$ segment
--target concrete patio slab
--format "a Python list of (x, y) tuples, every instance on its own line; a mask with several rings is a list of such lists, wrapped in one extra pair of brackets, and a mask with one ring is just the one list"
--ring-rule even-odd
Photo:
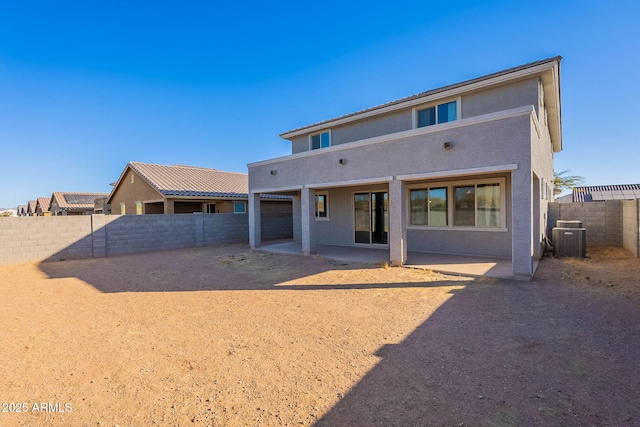
[[(478, 277), (513, 278), (511, 259), (474, 256), (470, 256), (409, 251), (405, 267), (425, 269), (451, 274)], [(350, 247), (317, 244), (317, 255), (327, 258), (357, 262), (385, 264), (389, 262), (389, 250), (384, 248)], [(296, 242), (282, 242), (257, 248), (257, 250), (302, 255), (301, 244)]]

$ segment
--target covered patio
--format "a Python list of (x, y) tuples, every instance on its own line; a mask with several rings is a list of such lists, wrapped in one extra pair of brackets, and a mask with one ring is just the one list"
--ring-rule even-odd
[[(408, 251), (407, 261), (404, 267), (413, 268), (427, 269), (443, 273), (477, 277), (489, 277), (509, 279), (514, 278), (511, 259), (501, 258), (432, 253)], [(384, 248), (351, 247), (334, 245), (316, 244), (316, 255), (331, 259), (378, 264), (389, 263), (389, 249)], [(281, 242), (254, 248), (258, 250), (279, 253), (302, 255), (302, 244), (298, 242)]]

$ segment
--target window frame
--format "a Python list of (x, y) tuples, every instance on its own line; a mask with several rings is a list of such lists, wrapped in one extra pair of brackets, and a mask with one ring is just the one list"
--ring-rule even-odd
[[(494, 178), (489, 178), (469, 179), (450, 181), (441, 181), (407, 184), (407, 210), (406, 215), (407, 229), (430, 230), (474, 231), (505, 232), (509, 230), (506, 224), (506, 210), (507, 206), (506, 195), (506, 177), (498, 177)], [(480, 227), (476, 225), (470, 226), (454, 225), (455, 205), (455, 188), (463, 186), (473, 186), (477, 194), (477, 186), (487, 184), (498, 184), (500, 189), (500, 225), (493, 227)], [(421, 225), (411, 224), (411, 190), (428, 190), (443, 187), (447, 189), (447, 226)], [(477, 224), (478, 208), (477, 196), (476, 195), (474, 203), (474, 223)]]
[[(315, 220), (318, 221), (329, 221), (330, 219), (329, 200), (329, 192), (327, 191), (319, 191), (315, 193), (314, 201), (315, 199)], [(323, 216), (319, 216), (318, 203), (318, 197), (320, 196), (324, 196), (325, 198), (325, 208), (326, 216), (322, 217)]]
[[(205, 203), (204, 212), (207, 214), (213, 214), (217, 213), (216, 210), (216, 203)], [(213, 212), (210, 212), (211, 208), (212, 206), (213, 208)]]
[[(236, 214), (246, 214), (247, 212), (247, 202), (245, 201), (233, 201), (233, 213)], [(236, 207), (238, 203), (241, 203), (243, 207), (243, 211), (242, 212), (238, 212), (236, 209)]]
[[(325, 148), (328, 148), (332, 146), (332, 136), (330, 128), (329, 130), (325, 130), (318, 132), (313, 133), (308, 136), (309, 151), (312, 151)], [(320, 140), (321, 139), (323, 134), (328, 134), (329, 144), (327, 147), (322, 147), (322, 141), (320, 141), (321, 146), (317, 148), (314, 149), (313, 146), (312, 140), (314, 136), (320, 136)]]
[[(457, 121), (461, 119), (461, 101), (463, 97), (459, 96), (454, 98), (447, 98), (433, 102), (424, 104), (417, 106), (412, 109), (412, 125), (413, 129), (419, 129), (437, 125), (449, 123)], [(456, 119), (441, 123), (438, 122), (438, 106), (450, 103), (452, 102), (456, 102)], [(419, 127), (418, 126), (418, 113), (423, 110), (429, 109), (430, 108), (435, 108), (435, 124)]]

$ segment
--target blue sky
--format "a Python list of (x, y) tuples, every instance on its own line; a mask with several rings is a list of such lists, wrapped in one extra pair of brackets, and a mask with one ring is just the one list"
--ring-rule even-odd
[(3, 0), (0, 4), (0, 173), (0, 207), (13, 207), (57, 191), (110, 191), (109, 183), (116, 181), (128, 161), (201, 166), (245, 173), (247, 163), (290, 154), (290, 144), (278, 136), (282, 132), (424, 91), (560, 54), (564, 151), (555, 156), (555, 170), (584, 176), (588, 185), (640, 183), (640, 113), (640, 1), (553, 1), (521, 2), (490, 0), (481, 1), (320, 2), (116, 1), (39, 2)]

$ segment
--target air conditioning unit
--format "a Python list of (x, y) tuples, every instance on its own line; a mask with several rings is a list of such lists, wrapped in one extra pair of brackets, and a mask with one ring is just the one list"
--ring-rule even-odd
[(552, 229), (553, 253), (555, 257), (569, 257), (584, 258), (586, 255), (586, 229), (584, 228), (556, 227)]
[(582, 221), (578, 220), (557, 220), (556, 223), (556, 227), (561, 228), (582, 228)]

